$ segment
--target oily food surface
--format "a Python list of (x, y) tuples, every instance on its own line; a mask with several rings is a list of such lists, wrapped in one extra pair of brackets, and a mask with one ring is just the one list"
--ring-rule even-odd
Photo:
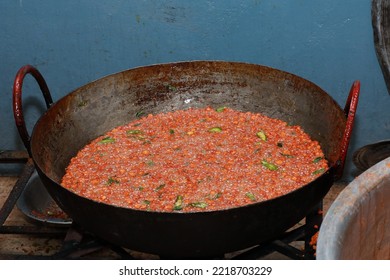
[(116, 128), (86, 145), (71, 161), (62, 180), (62, 185), (80, 195), (97, 201), (122, 207), (151, 211), (179, 211), (188, 212), (217, 210), (240, 206), (273, 198), (290, 192), (312, 181), (323, 173), (329, 167), (318, 142), (314, 141), (298, 126), (290, 126), (281, 120), (269, 118), (258, 113), (242, 112), (223, 107), (217, 109), (207, 108), (182, 110), (143, 117), (123, 126)]

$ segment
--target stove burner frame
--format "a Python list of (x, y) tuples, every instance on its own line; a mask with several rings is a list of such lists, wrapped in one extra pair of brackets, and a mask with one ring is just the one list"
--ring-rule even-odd
[[(0, 253), (0, 259), (75, 259), (83, 257), (88, 258), (88, 254), (95, 252), (104, 248), (108, 249), (115, 253), (121, 259), (135, 259), (128, 251), (121, 247), (109, 243), (81, 230), (77, 225), (73, 224), (67, 227), (55, 227), (32, 225), (24, 226), (16, 226), (4, 225), (11, 212), (15, 207), (17, 201), (25, 187), (29, 179), (35, 170), (33, 162), (26, 151), (2, 151), (0, 154), (0, 164), (7, 163), (23, 163), (24, 167), (17, 181), (13, 187), (0, 210), (0, 234), (14, 234), (63, 238), (63, 242), (59, 251), (51, 255), (7, 254)], [(262, 258), (273, 252), (278, 252), (291, 259), (315, 259), (315, 249), (313, 245), (313, 238), (318, 232), (323, 219), (322, 209), (324, 204), (321, 202), (306, 216), (304, 224), (286, 232), (274, 240), (268, 241), (246, 250), (233, 255), (230, 259), (257, 259)], [(304, 241), (304, 247), (302, 251), (290, 244), (296, 241)], [(226, 257), (225, 256), (216, 256), (218, 259)]]

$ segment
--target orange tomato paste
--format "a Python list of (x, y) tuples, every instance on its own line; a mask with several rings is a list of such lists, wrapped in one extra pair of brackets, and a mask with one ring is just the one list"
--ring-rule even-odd
[(286, 194), (312, 181), (328, 169), (328, 165), (318, 141), (314, 141), (298, 126), (291, 126), (281, 120), (270, 118), (258, 113), (244, 112), (224, 107), (215, 109), (208, 107), (182, 110), (145, 116), (110, 131), (85, 146), (71, 161), (61, 182), (64, 187), (80, 195), (93, 200), (117, 206), (149, 211), (168, 212), (174, 211), (187, 212), (220, 210), (263, 201)]

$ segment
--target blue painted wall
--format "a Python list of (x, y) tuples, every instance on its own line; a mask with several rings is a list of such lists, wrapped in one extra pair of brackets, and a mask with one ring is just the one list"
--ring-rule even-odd
[[(371, 0), (252, 0), (242, 1), (224, 0), (172, 1), (78, 0), (57, 1), (45, 0), (11, 0), (0, 2), (0, 149), (23, 149), (14, 125), (11, 101), (11, 93), (14, 76), (21, 65), (32, 64), (44, 75), (55, 101), (77, 87), (109, 74), (137, 66), (159, 63), (189, 60), (220, 60), (241, 61), (266, 65), (296, 74), (317, 84), (330, 94), (340, 105), (344, 105), (349, 88), (354, 80), (361, 80), (361, 96), (353, 140), (351, 144), (345, 179), (350, 181), (355, 172), (351, 160), (352, 151), (372, 142), (390, 138), (390, 98), (375, 54), (371, 21)], [(32, 127), (44, 109), (44, 104), (38, 94), (38, 88), (32, 78), (27, 78), (24, 88), (24, 102), (28, 126)]]

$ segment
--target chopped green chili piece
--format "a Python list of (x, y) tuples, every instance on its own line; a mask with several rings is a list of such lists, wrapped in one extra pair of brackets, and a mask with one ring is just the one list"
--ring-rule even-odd
[(121, 183), (120, 182), (120, 181), (112, 177), (109, 177), (107, 181), (107, 185), (110, 185), (114, 183), (117, 184)]
[(272, 171), (274, 171), (278, 169), (278, 167), (274, 164), (268, 162), (264, 160), (261, 161), (261, 162), (263, 166)]
[(222, 195), (223, 194), (219, 192), (213, 195), (209, 194), (208, 197), (210, 200), (214, 200), (220, 198)]
[(207, 131), (214, 133), (218, 133), (222, 131), (222, 128), (220, 127), (215, 127), (211, 128)]
[(323, 157), (318, 157), (314, 159), (313, 162), (313, 163), (317, 163), (323, 159)]
[(138, 112), (134, 115), (138, 118), (146, 114), (144, 113), (146, 112), (140, 111)]
[(144, 163), (146, 163), (146, 165), (150, 166), (154, 166), (155, 163), (151, 160), (148, 160)]
[(100, 142), (99, 140), (99, 144), (104, 144), (111, 143), (115, 142), (115, 139), (108, 136), (108, 137), (103, 138)]
[(134, 130), (127, 130), (126, 133), (127, 136), (132, 138), (136, 140), (142, 140), (149, 141), (144, 139), (148, 138), (145, 136), (143, 131), (141, 130), (136, 129)]
[(156, 190), (154, 191), (158, 191), (165, 187), (165, 184), (162, 184), (160, 185), (154, 189)]
[(173, 210), (177, 210), (175, 211), (183, 209), (183, 196), (179, 195), (178, 195), (175, 201), (173, 208)]
[(260, 131), (256, 133), (256, 136), (259, 138), (264, 141), (267, 141), (267, 137), (264, 131), (262, 130), (260, 130)]
[(256, 198), (253, 193), (249, 192), (245, 194), (247, 198), (248, 197), (251, 201), (256, 201)]
[(150, 209), (150, 203), (152, 203), (148, 200), (143, 200), (143, 202), (147, 207), (146, 208), (148, 212)]
[(140, 134), (144, 133), (140, 130), (127, 130), (126, 133), (128, 135), (132, 135)]
[(294, 158), (294, 156), (289, 154), (281, 153), (279, 154), (281, 155), (288, 158)]
[(316, 175), (321, 174), (325, 172), (325, 168), (321, 168), (317, 170), (312, 173), (314, 175)]
[(196, 202), (188, 204), (192, 207), (195, 207), (205, 209), (208, 205), (207, 203), (203, 202)]
[(172, 135), (176, 132), (172, 129), (169, 129), (169, 133)]
[(226, 108), (226, 106), (223, 106), (218, 108), (217, 107), (216, 112), (223, 112)]
[(145, 187), (141, 186), (137, 188), (139, 191), (143, 191), (145, 189), (143, 188)]

